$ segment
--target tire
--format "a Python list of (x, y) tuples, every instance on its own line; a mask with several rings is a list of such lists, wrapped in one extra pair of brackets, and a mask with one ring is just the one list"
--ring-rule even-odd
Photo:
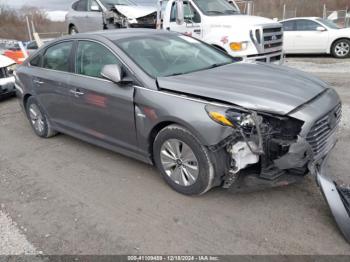
[(340, 39), (333, 43), (331, 51), (333, 56), (336, 58), (346, 58), (350, 57), (350, 40), (348, 39)]
[(70, 25), (69, 31), (69, 35), (73, 35), (79, 33), (79, 32), (75, 26), (73, 24), (71, 27)]
[(52, 129), (50, 122), (49, 122), (47, 117), (34, 97), (30, 97), (27, 102), (26, 105), (26, 111), (28, 119), (36, 135), (43, 138), (49, 138), (54, 136), (58, 134), (57, 133), (54, 129)]
[[(195, 136), (186, 129), (178, 125), (171, 125), (161, 130), (156, 137), (153, 145), (154, 161), (166, 182), (176, 191), (182, 194), (189, 195), (200, 195), (205, 193), (212, 188), (214, 179), (214, 170), (211, 156), (207, 148), (202, 145)], [(176, 145), (178, 145), (178, 150), (176, 150)]]

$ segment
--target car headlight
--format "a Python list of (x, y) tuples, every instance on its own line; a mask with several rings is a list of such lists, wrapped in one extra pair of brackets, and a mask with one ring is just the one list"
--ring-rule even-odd
[(230, 47), (232, 51), (243, 51), (247, 49), (248, 47), (248, 42), (246, 41), (242, 41), (244, 42), (232, 42), (230, 43)]
[(239, 127), (244, 129), (246, 128), (250, 128), (254, 126), (255, 126), (255, 122), (251, 114), (251, 113), (243, 111), (230, 108), (223, 107), (211, 105), (207, 105), (205, 108), (210, 118), (214, 121), (224, 126), (228, 126), (230, 127), (237, 128)]

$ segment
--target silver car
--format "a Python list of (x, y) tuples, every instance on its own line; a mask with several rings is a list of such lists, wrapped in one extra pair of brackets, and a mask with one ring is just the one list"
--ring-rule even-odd
[[(330, 198), (337, 215), (343, 212), (342, 221), (349, 222), (350, 220), (339, 194), (346, 198), (349, 192), (338, 188), (340, 194), (334, 192), (335, 184), (325, 180), (322, 174), (325, 160), (336, 142), (336, 132), (341, 116), (341, 102), (336, 92), (322, 81), (299, 71), (268, 64), (236, 62), (232, 57), (204, 43), (187, 36), (174, 33), (152, 30), (131, 30), (104, 31), (93, 34), (79, 34), (57, 40), (43, 47), (16, 71), (16, 86), (21, 104), (36, 135), (46, 138), (61, 132), (157, 166), (165, 180), (174, 190), (187, 195), (202, 194), (217, 186), (238, 190), (286, 185), (300, 180), (308, 174), (317, 174), (320, 185), (324, 186), (325, 196)], [(345, 223), (345, 235), (350, 236), (350, 223)]]
[(15, 92), (15, 87), (14, 82), (15, 84), (15, 79), (13, 75), (16, 65), (15, 61), (5, 56), (1, 55), (0, 56), (0, 98), (2, 98), (14, 95), (16, 91)]
[(105, 29), (128, 28), (133, 28), (137, 27), (146, 28), (156, 28), (156, 21), (157, 11), (155, 7), (138, 5), (131, 0), (78, 0), (72, 4), (66, 16), (66, 23), (69, 34), (73, 34), (85, 32), (96, 31)]

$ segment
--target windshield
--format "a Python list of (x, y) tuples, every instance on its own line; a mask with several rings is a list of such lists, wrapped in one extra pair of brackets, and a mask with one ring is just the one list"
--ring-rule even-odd
[(322, 19), (317, 19), (317, 21), (318, 21), (324, 25), (332, 29), (341, 29), (341, 27), (337, 25), (337, 24), (330, 20)]
[(240, 12), (241, 11), (237, 10), (235, 6), (229, 3), (225, 0), (193, 0), (202, 12), (206, 15), (211, 16), (226, 15), (239, 14)]
[(102, 4), (106, 6), (123, 5), (130, 6), (134, 6), (137, 4), (130, 0), (101, 0)]
[(137, 37), (130, 38), (120, 41), (115, 42), (129, 57), (149, 75), (154, 78), (168, 76), (184, 74), (216, 67), (228, 64), (233, 63), (233, 58), (216, 49), (188, 36), (180, 35), (181, 36), (164, 34), (157, 34), (157, 35)]

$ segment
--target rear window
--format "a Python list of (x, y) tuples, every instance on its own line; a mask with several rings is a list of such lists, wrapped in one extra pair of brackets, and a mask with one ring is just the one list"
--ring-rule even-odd
[(69, 72), (70, 68), (70, 59), (73, 42), (65, 42), (54, 45), (48, 48), (43, 58), (43, 67), (49, 69), (60, 71)]

